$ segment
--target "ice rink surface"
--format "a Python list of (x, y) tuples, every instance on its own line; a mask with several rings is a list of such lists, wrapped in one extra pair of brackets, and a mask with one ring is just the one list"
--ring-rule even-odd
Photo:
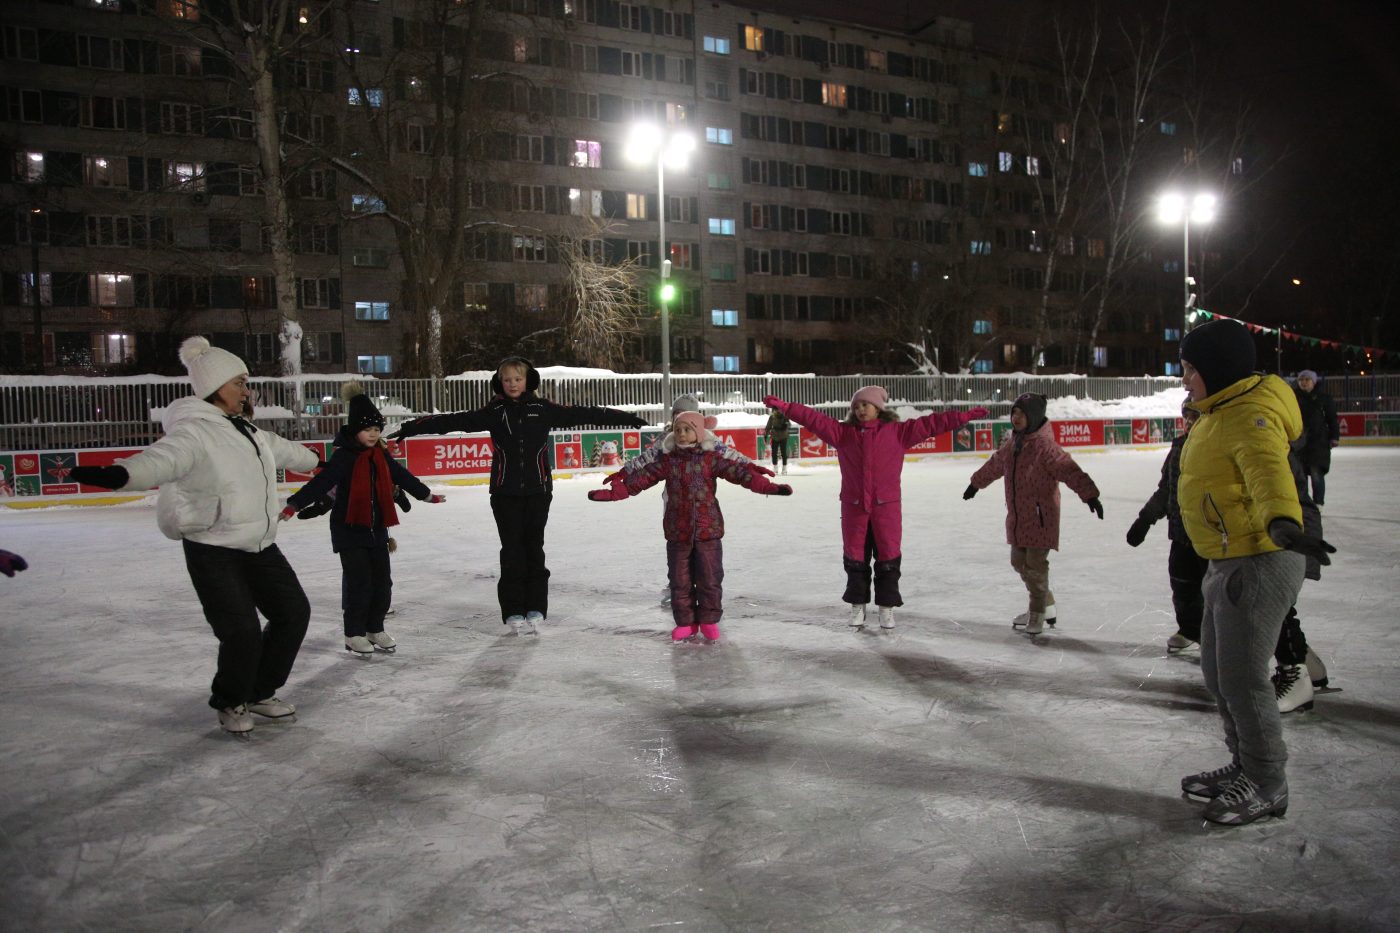
[(283, 697), (300, 707), (296, 724), (259, 724), (248, 741), (225, 736), (205, 702), (217, 646), (200, 613), (178, 546), (157, 532), (153, 504), (0, 512), (0, 546), (24, 554), (32, 569), (0, 584), (0, 783), (0, 930), (54, 931), (1107, 930), (1392, 930), (1400, 928), (1400, 680), (1395, 667), (1400, 638), (1400, 449), (1344, 448), (1335, 453), (1325, 520), (1336, 563), (1298, 601), (1306, 633), (1337, 687), (1285, 721), (1292, 799), (1287, 818), (1228, 829), (1202, 823), (1202, 804), (1179, 797), (1179, 776), (1228, 760), (1195, 654), (1166, 655), (1172, 620), (1163, 523), (1134, 551), (1122, 536), (1156, 483), (1164, 450), (1077, 454), (1104, 493), (1105, 522), (1066, 495), (1061, 549), (1050, 561), (1060, 625), (1032, 641), (1009, 627), (1026, 596), (1007, 559), (1000, 483), (967, 503), (959, 497), (979, 458), (910, 462), (904, 472), (903, 608), (893, 635), (845, 626), (834, 466), (793, 468), (793, 498), (763, 498), (721, 483), (727, 526), (724, 637), (719, 645), (671, 645), (669, 613), (657, 604), (666, 575), (659, 489), (619, 504), (586, 501), (596, 476), (558, 482), (548, 534), (552, 616), (539, 637), (505, 636), (495, 604), (497, 539), (484, 487), (447, 487), (444, 505), (417, 504), (396, 531), (394, 655), (359, 661), (341, 648), (338, 566), (324, 520), (284, 524), (279, 540), (313, 602), (312, 627)]

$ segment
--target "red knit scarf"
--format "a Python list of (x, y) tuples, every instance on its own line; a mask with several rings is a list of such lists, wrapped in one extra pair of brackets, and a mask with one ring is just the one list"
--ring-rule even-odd
[(354, 465), (350, 485), (350, 495), (345, 520), (348, 525), (372, 527), (375, 501), (376, 497), (371, 494), (371, 470), (374, 469), (374, 487), (385, 528), (399, 523), (391, 492), (392, 482), (384, 449), (377, 444), (361, 453)]

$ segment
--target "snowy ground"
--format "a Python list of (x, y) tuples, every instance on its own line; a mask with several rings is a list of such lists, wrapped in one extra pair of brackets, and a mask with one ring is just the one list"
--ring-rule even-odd
[(541, 637), (503, 638), (494, 603), (496, 542), (484, 487), (448, 487), (444, 506), (416, 505), (398, 534), (396, 654), (359, 662), (340, 648), (339, 573), (323, 521), (283, 525), (281, 543), (312, 597), (313, 626), (284, 697), (300, 705), (299, 723), (259, 726), (247, 742), (224, 736), (204, 702), (215, 653), (175, 545), (158, 535), (152, 506), (0, 512), (0, 545), (24, 553), (33, 568), (1, 585), (0, 719), (4, 738), (0, 816), (0, 928), (20, 930), (999, 930), (1362, 930), (1400, 927), (1397, 754), (1400, 736), (1396, 609), (1400, 602), (1400, 450), (1344, 448), (1335, 455), (1326, 520), (1338, 561), (1299, 601), (1307, 632), (1340, 689), (1286, 720), (1293, 802), (1287, 818), (1229, 830), (1206, 825), (1177, 790), (1179, 776), (1226, 760), (1216, 718), (1194, 658), (1165, 655), (1171, 620), (1162, 525), (1135, 551), (1122, 535), (1156, 482), (1162, 450), (1077, 455), (1105, 492), (1106, 522), (1067, 500), (1063, 550), (1051, 559), (1061, 626), (1032, 642), (1009, 628), (1024, 593), (1006, 561), (999, 485), (967, 503), (959, 498), (976, 458), (911, 463), (905, 471), (904, 608), (893, 636), (844, 626), (833, 466), (793, 470), (794, 498), (762, 498), (726, 486), (726, 618), (722, 645), (672, 647), (657, 597), (665, 577), (658, 490), (618, 505), (585, 500), (594, 479), (559, 482), (549, 532), (554, 611)]

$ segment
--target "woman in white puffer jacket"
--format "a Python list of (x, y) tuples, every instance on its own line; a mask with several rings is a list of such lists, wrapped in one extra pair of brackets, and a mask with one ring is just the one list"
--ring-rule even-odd
[[(188, 570), (208, 621), (221, 645), (209, 701), (225, 730), (239, 735), (253, 729), (252, 713), (291, 722), (296, 709), (275, 696), (289, 676), (307, 628), (310, 612), (308, 600), (292, 568), (275, 544), (279, 511), (276, 471), (281, 468), (310, 473), (320, 461), (313, 451), (252, 425), (246, 365), (235, 355), (211, 346), (204, 337), (191, 337), (181, 345), (180, 358), (190, 372), (195, 394), (170, 404), (162, 418), (166, 436), (145, 450), (110, 467), (76, 467), (72, 478), (87, 485), (139, 490), (158, 486), (157, 523), (167, 537), (182, 541)], [(267, 619), (266, 629), (259, 621), (259, 610)]]

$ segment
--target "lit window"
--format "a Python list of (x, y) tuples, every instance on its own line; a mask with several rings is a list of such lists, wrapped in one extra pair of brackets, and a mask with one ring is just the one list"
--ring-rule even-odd
[(205, 190), (205, 178), (204, 163), (178, 162), (167, 162), (165, 166), (165, 184), (167, 189), (175, 189), (187, 192), (201, 192)]
[(106, 273), (94, 273), (89, 276), (89, 300), (98, 307), (134, 307), (134, 288), (133, 277), (128, 274)]
[(712, 357), (712, 371), (716, 373), (739, 373), (739, 357), (736, 355), (717, 355)]
[(971, 372), (975, 374), (988, 374), (993, 372), (993, 361), (988, 359), (977, 359), (972, 362)]
[(359, 355), (357, 359), (357, 372), (361, 374), (372, 374), (377, 375), (388, 374), (392, 372), (391, 355)]
[(746, 25), (744, 28), (744, 43), (747, 50), (759, 52), (764, 51), (764, 33), (762, 28), (752, 25)]
[(368, 194), (352, 194), (352, 213), (383, 213), (386, 209), (385, 203), (382, 198)]
[(731, 218), (720, 218), (712, 217), (708, 219), (708, 226), (709, 232), (713, 235), (730, 236), (734, 236), (736, 229), (735, 220)]
[(1168, 361), (1164, 363), (1164, 375), (1169, 376), (1181, 376), (1182, 374), (1180, 363)]
[(368, 88), (350, 87), (348, 91), (347, 99), (350, 106), (362, 106), (367, 105), (372, 108), (379, 108), (383, 106), (384, 100), (384, 91), (380, 88)]
[(1100, 346), (1092, 347), (1093, 366), (1096, 368), (1105, 368), (1109, 365), (1108, 362), (1109, 353), (1107, 347)]
[(388, 321), (390, 317), (390, 303), (386, 301), (356, 301), (354, 305), (355, 317), (356, 321)]
[(718, 327), (738, 327), (738, 311), (734, 309), (712, 309), (711, 313), (712, 317), (712, 325)]
[(984, 319), (974, 320), (973, 333), (977, 335), (989, 335), (992, 331), (992, 321)]
[(44, 152), (28, 151), (15, 153), (15, 168), (16, 180), (25, 183), (42, 183), (45, 176), (45, 157)]
[(968, 174), (972, 176), (983, 177), (988, 176), (988, 164), (984, 162), (968, 162)]
[(1091, 258), (1104, 258), (1105, 254), (1105, 241), (1100, 238), (1089, 238), (1086, 244), (1086, 254)]
[(998, 152), (998, 167), (1000, 172), (1007, 173), (1012, 172), (1014, 165), (1014, 158), (1011, 152), (1005, 151)]
[(629, 219), (634, 219), (643, 220), (647, 218), (647, 197), (645, 194), (633, 193), (627, 193), (626, 216)]
[(822, 96), (822, 103), (827, 106), (842, 108), (847, 108), (847, 89), (845, 85), (833, 82), (823, 82), (821, 86)]
[(703, 39), (703, 48), (705, 52), (722, 55), (726, 55), (730, 54), (730, 39), (706, 35)]
[[(33, 272), (28, 273), (21, 273), (19, 277), (20, 285), (20, 304), (24, 306), (32, 306), (34, 302), (33, 297)], [(53, 302), (51, 273), (41, 272), (39, 276), (39, 297), (41, 306), (52, 306)]]
[(972, 255), (991, 255), (991, 241), (987, 240), (972, 240), (970, 246), (970, 251)]
[(720, 173), (707, 173), (707, 184), (708, 188), (718, 190), (725, 190), (733, 188), (731, 178), (728, 174)]
[(515, 261), (528, 262), (546, 262), (546, 238), (542, 236), (528, 236), (518, 235), (513, 237), (513, 253)]
[(1176, 135), (1177, 130), (1177, 126), (1175, 122), (1163, 121), (1159, 125), (1159, 130), (1162, 135)]
[(577, 167), (596, 168), (601, 168), (601, 142), (595, 140), (577, 139), (574, 142), (573, 166)]
[(1034, 177), (1040, 175), (1040, 166), (1038, 157), (1031, 156), (1027, 156), (1025, 160), (1026, 174)]
[(1164, 328), (1163, 338), (1165, 342), (1179, 342), (1181, 338), (1181, 332), (1180, 328)]
[(733, 145), (733, 134), (732, 129), (720, 127), (706, 127), (706, 142), (724, 145)]
[(84, 184), (96, 187), (127, 187), (129, 162), (125, 157), (111, 158), (100, 156), (85, 156), (84, 161)]

